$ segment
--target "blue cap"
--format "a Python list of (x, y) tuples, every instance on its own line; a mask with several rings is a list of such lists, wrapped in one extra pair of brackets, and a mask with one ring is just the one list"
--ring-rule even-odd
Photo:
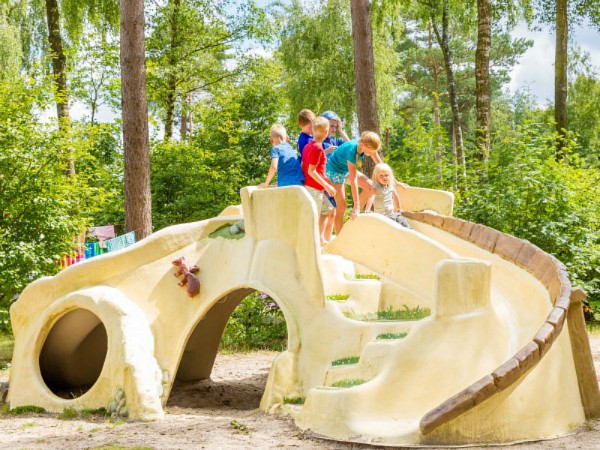
[(334, 112), (330, 110), (323, 112), (321, 116), (329, 120), (338, 120), (339, 118), (339, 116)]

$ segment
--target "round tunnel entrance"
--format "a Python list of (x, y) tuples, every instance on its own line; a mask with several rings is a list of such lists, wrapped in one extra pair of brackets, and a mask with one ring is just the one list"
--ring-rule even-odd
[(88, 310), (80, 308), (67, 313), (54, 323), (46, 338), (39, 356), (39, 365), (42, 378), (47, 387), (58, 397), (69, 399), (77, 398), (84, 394), (95, 384), (99, 377), (106, 358), (108, 343), (107, 331), (103, 323), (95, 314)]

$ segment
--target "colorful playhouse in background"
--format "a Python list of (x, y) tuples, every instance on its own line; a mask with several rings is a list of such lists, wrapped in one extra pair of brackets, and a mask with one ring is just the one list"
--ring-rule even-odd
[[(299, 186), (273, 189), (244, 188), (241, 193), (242, 206), (232, 206), (213, 219), (166, 228), (128, 248), (84, 261), (51, 278), (40, 279), (28, 286), (10, 311), (16, 342), (9, 389), (10, 406), (37, 405), (51, 411), (106, 407), (112, 413), (142, 420), (161, 420), (174, 380), (200, 380), (210, 377), (222, 334), (230, 315), (242, 299), (255, 290), (267, 293), (283, 309), (288, 329), (288, 348), (273, 362), (260, 407), (267, 413), (292, 415), (300, 428), (336, 440), (391, 445), (500, 443), (557, 437), (600, 415), (600, 397), (581, 310), (582, 292), (571, 287), (563, 264), (533, 245), (484, 226), (452, 218), (453, 198), (451, 193), (412, 188), (399, 192), (413, 230), (406, 229), (380, 215), (363, 215), (347, 223), (340, 235), (322, 250), (319, 246), (316, 208), (308, 194)], [(199, 268), (200, 292), (191, 298), (176, 282), (172, 261), (182, 257)], [(222, 231), (243, 218), (246, 230), (234, 237)]]

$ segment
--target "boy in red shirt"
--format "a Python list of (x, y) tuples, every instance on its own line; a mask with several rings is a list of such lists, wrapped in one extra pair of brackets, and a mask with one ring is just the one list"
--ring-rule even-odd
[(335, 189), (326, 177), (325, 172), (326, 163), (327, 159), (322, 144), (323, 140), (327, 137), (329, 126), (329, 121), (322, 117), (317, 117), (313, 123), (313, 132), (314, 138), (304, 147), (302, 159), (302, 168), (305, 179), (305, 186), (315, 201), (319, 212), (319, 233), (321, 245), (325, 245), (327, 242), (324, 236), (324, 232), (328, 217), (334, 213), (334, 207), (328, 199), (324, 198), (323, 191), (325, 190), (331, 196), (335, 196)]

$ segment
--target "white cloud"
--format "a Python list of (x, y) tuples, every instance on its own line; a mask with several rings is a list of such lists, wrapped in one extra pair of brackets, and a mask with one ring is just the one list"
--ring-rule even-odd
[[(519, 64), (511, 71), (511, 81), (509, 85), (509, 91), (514, 92), (520, 89), (526, 88), (537, 97), (539, 104), (545, 104), (547, 100), (552, 101), (554, 96), (554, 75), (555, 41), (554, 32), (547, 29), (540, 31), (530, 31), (524, 23), (518, 25), (511, 35), (516, 38), (520, 37), (534, 40), (534, 45), (524, 54)], [(577, 44), (584, 50), (590, 53), (592, 65), (600, 66), (600, 33), (588, 26), (575, 28), (572, 41)]]

